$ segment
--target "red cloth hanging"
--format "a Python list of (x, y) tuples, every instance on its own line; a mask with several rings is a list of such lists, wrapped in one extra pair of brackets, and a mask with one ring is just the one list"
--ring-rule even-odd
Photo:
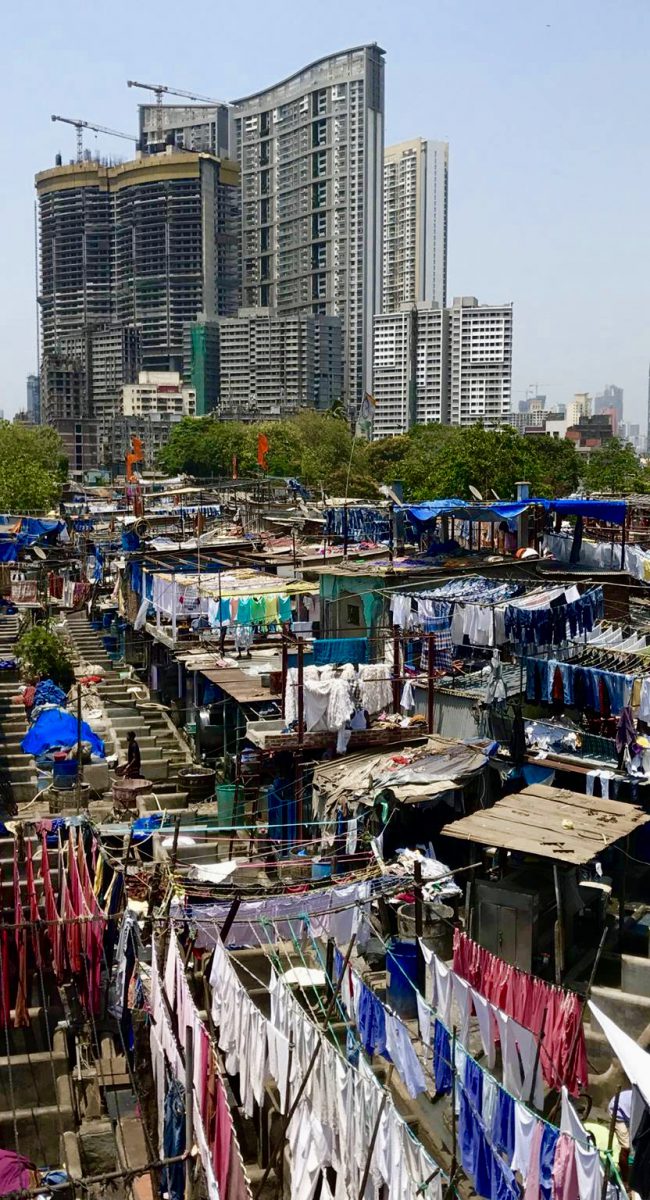
[(52, 964), (57, 982), (62, 983), (64, 968), (62, 941), (60, 920), (51, 880), (46, 833), (42, 831), (41, 875), (43, 886), (44, 905), (46, 924), (44, 943), (51, 950)]
[[(5, 928), (0, 928), (0, 969), (1, 973), (0, 984), (0, 1022), (4, 1027), (8, 1026), (11, 1016), (9, 950), (9, 930)], [(4, 907), (4, 890), (1, 872), (0, 869), (0, 912)]]
[(14, 1028), (28, 1027), (30, 1023), (28, 1009), (28, 975), (27, 952), (27, 931), (25, 924), (21, 896), (21, 884), (17, 856), (17, 848), (14, 842), (14, 863), (13, 870), (15, 941), (18, 958), (17, 988), (14, 1011)]
[(545, 1081), (549, 1087), (559, 1088), (563, 1083), (572, 1095), (576, 1095), (589, 1080), (581, 1001), (577, 994), (551, 985), (507, 963), (476, 943), (466, 934), (457, 929), (454, 933), (453, 969), (485, 998), (530, 1031), (539, 1036), (544, 1021), (544, 1035), (541, 1048), (540, 1061)]
[(41, 915), (39, 910), (35, 884), (31, 839), (26, 840), (26, 886), (30, 917), (32, 948), (36, 967), (40, 970), (43, 964), (41, 945)]

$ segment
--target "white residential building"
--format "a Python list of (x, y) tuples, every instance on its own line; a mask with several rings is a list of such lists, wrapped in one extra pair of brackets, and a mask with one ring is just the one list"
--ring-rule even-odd
[(455, 298), (452, 307), (444, 310), (432, 302), (401, 306), (397, 312), (375, 316), (374, 328), (373, 396), (376, 402), (373, 432), (375, 438), (403, 433), (416, 424), (433, 423), (468, 425), (482, 422), (485, 426), (496, 428), (508, 423), (510, 416), (512, 333), (512, 305), (480, 305), (474, 297)]
[(567, 423), (569, 427), (577, 425), (582, 417), (590, 417), (593, 413), (593, 403), (591, 395), (585, 391), (581, 393), (575, 393), (572, 401), (570, 401), (567, 407)]
[(238, 316), (219, 320), (220, 397), (219, 415), (225, 418), (252, 420), (284, 417), (304, 407), (325, 410), (342, 395), (342, 349), (341, 323), (339, 318), (325, 315), (283, 315), (272, 309), (240, 309)]
[(465, 426), (481, 422), (485, 427), (497, 427), (503, 424), (510, 412), (511, 396), (513, 304), (494, 305), (479, 304), (476, 297), (455, 297), (449, 311), (448, 419), (451, 424)]
[(122, 389), (121, 415), (125, 417), (141, 417), (156, 413), (160, 416), (194, 416), (196, 412), (196, 392), (194, 388), (184, 386), (180, 372), (146, 371), (139, 371), (138, 382), (125, 385)]
[(344, 397), (351, 410), (357, 408), (370, 384), (372, 364), (372, 321), (381, 304), (384, 74), (384, 51), (373, 43), (319, 59), (277, 85), (232, 102), (232, 155), (241, 166), (242, 210), (241, 240), (243, 305), (247, 307), (275, 308), (280, 314), (333, 315), (342, 317), (344, 345)]
[(446, 333), (447, 315), (445, 310), (432, 303), (415, 305), (404, 304), (395, 313), (381, 313), (374, 318), (373, 394), (375, 401), (373, 436), (377, 438), (405, 432), (415, 424), (443, 423), (447, 420), (446, 405)]
[(382, 312), (395, 312), (401, 305), (432, 301), (444, 308), (446, 301), (448, 184), (448, 143), (417, 138), (386, 148), (384, 154), (384, 195)]

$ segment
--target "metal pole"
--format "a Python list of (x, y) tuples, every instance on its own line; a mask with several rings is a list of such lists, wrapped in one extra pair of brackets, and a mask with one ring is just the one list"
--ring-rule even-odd
[(304, 645), (302, 637), (300, 635), (297, 640), (297, 684), (298, 694), (297, 698), (298, 746), (302, 749), (304, 733)]
[(77, 686), (77, 749), (76, 753), (77, 757), (76, 794), (76, 811), (79, 812), (81, 804), (82, 782), (83, 777), (82, 764), (82, 687), (80, 683)]

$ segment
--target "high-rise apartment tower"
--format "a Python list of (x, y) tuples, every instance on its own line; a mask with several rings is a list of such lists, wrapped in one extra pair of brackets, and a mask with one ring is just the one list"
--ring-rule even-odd
[(354, 409), (371, 383), (372, 321), (381, 301), (384, 74), (384, 52), (376, 45), (365, 45), (320, 59), (275, 86), (233, 102), (231, 154), (240, 163), (242, 184), (242, 218), (243, 306), (275, 308), (281, 314), (338, 315), (343, 319), (345, 399)]
[(432, 301), (444, 308), (446, 301), (448, 177), (448, 143), (418, 138), (385, 148), (384, 157), (384, 195), (382, 312), (394, 312), (404, 303), (413, 304)]

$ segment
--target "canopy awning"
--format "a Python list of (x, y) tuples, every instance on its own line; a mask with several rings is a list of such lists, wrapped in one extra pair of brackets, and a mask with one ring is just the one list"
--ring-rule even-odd
[(623, 524), (626, 517), (627, 505), (625, 500), (571, 499), (573, 498), (547, 500), (543, 498), (533, 498), (530, 503), (541, 506), (548, 511), (552, 511), (562, 515), (578, 515), (596, 520), (600, 520), (608, 523)]
[(441, 516), (445, 516), (480, 522), (489, 522), (515, 519), (532, 506), (540, 506), (546, 510), (565, 515), (578, 515), (610, 523), (624, 524), (627, 507), (625, 500), (553, 499), (533, 497), (520, 501), (469, 502), (456, 498), (450, 498), (428, 501), (403, 507), (403, 511), (416, 523), (425, 524)]
[(532, 501), (496, 501), (492, 503), (471, 503), (460, 499), (452, 498), (424, 502), (416, 505), (405, 506), (404, 511), (415, 522), (425, 524), (442, 516), (457, 517), (467, 520), (483, 522), (489, 522), (514, 519), (522, 514), (529, 506)]
[(535, 783), (517, 794), (509, 795), (497, 801), (491, 809), (484, 809), (444, 826), (441, 831), (443, 835), (476, 843), (576, 864), (587, 864), (606, 848), (650, 820), (641, 808), (620, 801), (606, 800)]

